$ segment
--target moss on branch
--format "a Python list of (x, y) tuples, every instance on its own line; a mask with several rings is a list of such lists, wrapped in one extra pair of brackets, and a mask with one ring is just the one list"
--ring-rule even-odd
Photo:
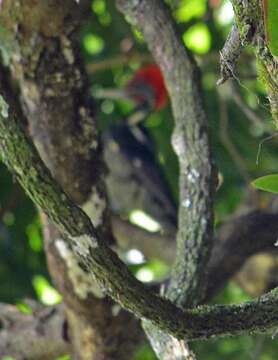
[(271, 53), (268, 47), (265, 31), (264, 18), (262, 10), (262, 2), (255, 0), (232, 0), (233, 7), (235, 15), (235, 21), (239, 32), (242, 45), (252, 45), (254, 49), (257, 58), (259, 78), (260, 78), (267, 90), (272, 115), (277, 127), (278, 125), (278, 68), (277, 59)]
[(192, 339), (207, 338), (213, 336), (238, 334), (245, 332), (263, 331), (278, 325), (278, 304), (277, 289), (254, 301), (240, 305), (225, 306), (200, 307), (193, 310), (182, 310), (167, 300), (159, 297), (145, 287), (131, 275), (127, 268), (110, 248), (101, 241), (89, 219), (83, 211), (73, 203), (59, 185), (55, 183), (50, 173), (41, 160), (35, 148), (23, 131), (19, 121), (21, 114), (9, 94), (7, 85), (1, 76), (0, 127), (0, 148), (3, 160), (31, 198), (49, 217), (60, 229), (74, 251), (77, 259), (88, 273), (88, 277), (93, 276), (108, 294), (125, 308), (142, 319), (146, 319), (159, 328), (179, 339), (187, 338)]

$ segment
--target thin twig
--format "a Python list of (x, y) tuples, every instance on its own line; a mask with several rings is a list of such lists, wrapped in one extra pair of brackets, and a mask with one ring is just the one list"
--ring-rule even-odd
[(255, 348), (253, 350), (250, 358), (252, 359), (250, 360), (259, 360), (261, 357), (267, 337), (264, 335), (260, 335), (256, 337)]
[(147, 63), (152, 61), (152, 59), (150, 55), (146, 53), (142, 53), (132, 52), (133, 53), (124, 54), (108, 59), (103, 60), (95, 63), (91, 63), (87, 64), (86, 68), (88, 73), (91, 74), (101, 71), (109, 70), (115, 68), (134, 62), (143, 63)]
[(241, 53), (242, 49), (242, 45), (240, 39), (239, 33), (235, 24), (233, 26), (228, 36), (223, 48), (220, 52), (220, 72), (221, 78), (217, 81), (217, 85), (223, 84), (227, 79), (231, 78), (238, 78), (235, 74), (236, 64)]
[(233, 82), (229, 82), (231, 96), (237, 105), (241, 110), (250, 122), (255, 126), (267, 130), (268, 128), (267, 124), (263, 121), (261, 117), (256, 114), (244, 101), (241, 96), (239, 91), (235, 85), (234, 86)]
[(240, 174), (246, 183), (247, 186), (250, 187), (251, 178), (246, 168), (246, 165), (244, 160), (234, 145), (230, 137), (229, 132), (229, 124), (227, 106), (225, 100), (221, 98), (220, 94), (219, 96), (219, 100), (220, 120), (220, 129), (219, 133), (221, 141), (224, 147), (225, 147), (238, 169)]

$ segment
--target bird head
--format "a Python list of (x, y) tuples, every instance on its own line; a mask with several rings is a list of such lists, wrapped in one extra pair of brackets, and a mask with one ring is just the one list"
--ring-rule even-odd
[(145, 104), (149, 105), (151, 110), (158, 111), (167, 105), (168, 98), (167, 91), (165, 86), (163, 77), (159, 67), (155, 64), (150, 64), (138, 70), (127, 84), (125, 90), (127, 93), (133, 100), (136, 104), (138, 106)]

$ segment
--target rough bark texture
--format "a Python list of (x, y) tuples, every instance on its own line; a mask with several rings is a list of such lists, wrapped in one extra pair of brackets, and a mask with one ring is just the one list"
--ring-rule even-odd
[(56, 227), (48, 223), (45, 229), (45, 237), (47, 240), (48, 262), (50, 273), (55, 272), (53, 275), (60, 291), (63, 295), (66, 306), (65, 310), (69, 325), (68, 334), (71, 346), (71, 351), (76, 359), (82, 353), (82, 359), (129, 359), (131, 355), (144, 339), (143, 333), (140, 326), (139, 321), (107, 297), (104, 296), (100, 288), (92, 278), (82, 268), (67, 244)]
[[(266, 88), (273, 118), (277, 127), (278, 115), (278, 73), (277, 58), (271, 54), (267, 44), (264, 23), (264, 19), (262, 11), (262, 2), (255, 0), (232, 0), (233, 7), (235, 15), (235, 19), (236, 27), (239, 33), (241, 46), (252, 45), (255, 51), (257, 59), (259, 76)], [(234, 68), (234, 51), (228, 51), (226, 54), (226, 63), (228, 63)], [(229, 48), (239, 49), (238, 41), (237, 37), (233, 45)]]
[[(101, 294), (107, 294), (126, 308), (145, 321), (145, 327), (159, 356), (165, 359), (189, 359), (193, 357), (183, 339), (194, 339), (261, 331), (272, 328), (278, 324), (277, 301), (277, 289), (254, 301), (239, 305), (202, 307), (184, 311), (167, 300), (156, 295), (132, 277), (125, 266), (107, 245), (110, 239), (102, 178), (102, 166), (99, 156), (95, 126), (87, 103), (81, 95), (86, 87), (76, 48), (76, 32), (80, 19), (78, 10), (87, 10), (84, 4), (80, 7), (73, 1), (45, 2), (39, 5), (30, 0), (18, 2), (16, 6), (7, 0), (2, 13), (4, 25), (9, 35), (5, 40), (13, 47), (13, 51), (6, 50), (5, 58), (19, 87), (26, 114), (30, 121), (30, 129), (43, 158), (49, 165), (52, 176), (41, 161), (35, 149), (22, 130), (18, 120), (23, 118), (18, 106), (9, 94), (9, 84), (1, 78), (0, 119), (0, 145), (4, 161), (32, 199), (59, 228), (60, 233), (55, 235), (56, 229), (47, 228), (49, 237), (47, 248), (51, 268), (59, 272), (55, 276), (58, 286), (65, 294), (66, 313), (70, 324), (69, 333), (76, 358), (112, 358), (121, 355), (113, 353), (107, 354), (106, 333), (100, 330), (107, 320), (106, 316), (98, 317), (95, 312), (107, 311), (117, 315), (117, 310), (107, 298), (102, 300), (91, 297), (91, 293), (96, 294), (95, 279), (101, 288)], [(198, 72), (195, 63), (183, 47), (166, 7), (157, 0), (134, 0), (130, 1), (118, 0), (119, 5), (132, 21), (139, 26), (163, 71), (170, 96), (176, 121), (173, 144), (180, 161), (180, 196), (178, 252), (170, 287), (166, 295), (180, 305), (195, 305), (204, 297), (206, 281), (203, 271), (208, 262), (212, 243), (212, 199), (213, 191), (212, 170), (206, 120), (200, 93)], [(241, 38), (250, 41), (249, 36), (253, 26), (242, 27), (240, 21), (244, 21), (246, 3), (253, 7), (247, 15), (258, 21), (257, 5), (253, 2), (234, 1), (239, 19), (237, 24)], [(265, 46), (258, 46), (258, 55), (274, 86), (270, 94), (275, 116), (276, 76), (269, 71), (274, 62), (263, 53)], [(75, 203), (81, 204), (90, 216), (92, 223), (87, 215)], [(76, 171), (75, 162), (80, 162), (81, 174)], [(87, 169), (91, 166), (98, 171), (92, 173)], [(95, 319), (94, 327), (89, 321), (90, 317)], [(48, 130), (45, 137), (42, 125)], [(68, 172), (72, 172), (72, 179), (67, 176)], [(63, 118), (71, 119), (68, 124)], [(20, 25), (16, 30), (14, 24)]]
[[(170, 280), (170, 285), (165, 295), (180, 306), (194, 306), (204, 297), (206, 284), (206, 275), (204, 271), (209, 258), (212, 245), (213, 212), (212, 205), (214, 188), (213, 179), (213, 173), (208, 134), (207, 120), (202, 99), (200, 84), (200, 75), (197, 65), (187, 50), (185, 49), (170, 13), (162, 1), (152, 0), (135, 1), (117, 0), (118, 6), (129, 22), (139, 27), (155, 60), (162, 70), (171, 102), (175, 123), (175, 127), (172, 139), (173, 148), (177, 155), (180, 167), (179, 184), (179, 218), (177, 238), (177, 253)], [(173, 339), (165, 334), (163, 337), (157, 329), (146, 326), (145, 329), (152, 342), (160, 345), (155, 347), (156, 352), (160, 358), (176, 358), (171, 349), (176, 348), (178, 343)], [(184, 342), (185, 353), (180, 350), (181, 358), (187, 359), (190, 354)]]
[(220, 53), (220, 70), (221, 78), (217, 81), (217, 85), (224, 83), (227, 79), (236, 77), (235, 70), (236, 72), (236, 64), (242, 50), (242, 45), (240, 39), (239, 33), (237, 28), (234, 24), (228, 36), (224, 46)]
[[(209, 300), (229, 278), (234, 275), (249, 256), (264, 251), (273, 250), (277, 232), (278, 223), (276, 214), (266, 213), (257, 211), (231, 220), (221, 227), (215, 240), (209, 265), (208, 278), (208, 291), (205, 298)], [(64, 311), (59, 306), (52, 311), (41, 307), (34, 310), (32, 315), (23, 315), (15, 307), (2, 305), (3, 312), (1, 316), (2, 324), (2, 330), (0, 334), (0, 347), (2, 356), (12, 354), (21, 360), (20, 356), (37, 359), (37, 352), (41, 351), (42, 358), (52, 360), (53, 357), (70, 351), (70, 339), (74, 339), (74, 335), (69, 333)], [(166, 261), (174, 259), (174, 239), (162, 238), (157, 234), (151, 235), (145, 231), (115, 217), (112, 222), (115, 235), (120, 239), (120, 245), (122, 249), (137, 248), (150, 256), (160, 256)], [(133, 334), (134, 346), (138, 340), (137, 328), (127, 316), (114, 304), (113, 313), (119, 320), (118, 330), (121, 334), (121, 320), (125, 324), (124, 328), (128, 328), (129, 334)], [(107, 313), (103, 315), (99, 310), (100, 319), (107, 318), (107, 325), (106, 329), (109, 333), (105, 336), (99, 336), (97, 331), (103, 332), (103, 327), (97, 328), (96, 324), (101, 324), (104, 320), (100, 322), (94, 316), (94, 328), (100, 341), (111, 335), (110, 321), (109, 302), (107, 299)], [(84, 322), (91, 322), (93, 314), (86, 318), (88, 314), (87, 306), (92, 309), (93, 305), (87, 300), (84, 306), (78, 306), (77, 310), (81, 309), (79, 321), (74, 329), (83, 324), (80, 317), (84, 318)], [(81, 298), (90, 288), (95, 286), (87, 280), (87, 286), (82, 285), (81, 274), (75, 279), (80, 283), (78, 288)], [(57, 270), (61, 277), (75, 276), (62, 265)], [(176, 352), (172, 348), (168, 349), (178, 355), (185, 349), (183, 344), (173, 340), (175, 345)], [(39, 341), (33, 342), (34, 348), (25, 340), (26, 336), (30, 331), (34, 332), (33, 339), (39, 337)], [(126, 349), (129, 354), (130, 342), (122, 333), (121, 349)], [(52, 324), (57, 323), (52, 317), (59, 318), (59, 328), (52, 339)], [(71, 289), (67, 291), (62, 289), (63, 294), (68, 295), (67, 301), (74, 305), (75, 301), (69, 296), (75, 291)], [(39, 334), (37, 323), (45, 319), (45, 313), (48, 320), (42, 324), (45, 330)], [(5, 321), (7, 315), (9, 317), (10, 311), (14, 318), (15, 326), (11, 326), (10, 321)], [(168, 255), (169, 244), (173, 244), (172, 256), (169, 260)], [(118, 337), (113, 337), (109, 347), (112, 349), (114, 344)], [(87, 325), (80, 329), (90, 334)], [(63, 279), (66, 287), (70, 283), (67, 279)], [(86, 337), (76, 336), (77, 341)], [(97, 310), (101, 305), (101, 299), (97, 305)], [(158, 332), (160, 337), (164, 336), (162, 332)], [(7, 343), (11, 336), (13, 340)], [(141, 242), (142, 236), (146, 241)], [(90, 344), (96, 344), (95, 340)], [(153, 343), (154, 348), (158, 344)], [(50, 341), (52, 346), (48, 346)], [(44, 346), (42, 351), (42, 341)]]
[[(9, 43), (4, 43), (7, 61), (11, 74), (10, 82), (16, 84), (23, 109), (27, 120), (26, 125), (42, 158), (54, 177), (70, 197), (86, 211), (102, 239), (111, 244), (113, 240), (111, 235), (103, 177), (104, 169), (101, 157), (95, 118), (93, 112), (95, 104), (89, 99), (86, 76), (82, 64), (80, 52), (79, 37), (80, 24), (86, 20), (90, 11), (90, 1), (82, 1), (82, 5), (74, 1), (46, 1), (42, 2), (22, 1), (16, 3), (7, 0), (3, 2), (1, 10), (1, 23), (7, 28), (6, 39)], [(142, 337), (138, 322), (130, 315), (120, 310), (114, 317), (114, 303), (104, 297), (96, 283), (88, 280), (87, 275), (75, 260), (71, 249), (64, 243), (59, 247), (55, 245), (57, 241), (62, 241), (62, 236), (44, 216), (45, 247), (50, 273), (57, 288), (63, 295), (69, 322), (72, 350), (76, 359), (128, 358)], [(127, 323), (127, 327), (118, 326), (123, 322)], [(111, 325), (107, 332), (107, 322)], [(15, 48), (9, 47), (11, 42)]]
[(204, 109), (199, 81), (200, 75), (196, 63), (184, 47), (168, 10), (161, 1), (154, 0), (148, 1), (132, 1), (118, 0), (119, 9), (124, 13), (131, 22), (139, 27), (156, 61), (161, 66), (171, 101), (175, 123), (175, 127), (172, 141), (174, 149), (178, 156), (180, 168), (180, 190), (179, 227), (177, 239), (177, 257), (172, 273), (170, 290), (167, 295), (178, 304), (182, 306), (196, 304), (204, 291), (205, 285), (205, 278), (203, 270), (207, 262), (212, 244), (212, 205), (213, 191), (211, 158), (208, 138), (207, 121)]
[(94, 105), (89, 99), (86, 76), (80, 59), (79, 38), (80, 22), (86, 20), (90, 2), (84, 0), (81, 7), (71, 0), (54, 2), (50, 0), (40, 4), (32, 1), (18, 2), (17, 6), (12, 1), (5, 1), (2, 6), (1, 13), (1, 24), (7, 22), (6, 27), (10, 31), (8, 39), (15, 43), (16, 51), (11, 52), (8, 65), (11, 72), (11, 77), (19, 88), (19, 94), (25, 115), (28, 121), (28, 128), (42, 158), (53, 175), (68, 194), (80, 205), (84, 205), (85, 210), (91, 210), (90, 216), (98, 232), (108, 241), (110, 234), (103, 179), (103, 164), (101, 160), (96, 124), (93, 114)]
[(179, 339), (193, 339), (206, 338), (216, 335), (220, 336), (253, 332), (265, 331), (278, 325), (277, 301), (277, 289), (264, 295), (256, 300), (242, 304), (227, 306), (220, 305), (199, 307), (192, 310), (182, 310), (167, 300), (154, 294), (133, 277), (123, 263), (98, 235), (88, 216), (78, 207), (74, 204), (60, 186), (55, 182), (50, 173), (41, 160), (35, 148), (25, 134), (16, 115), (17, 108), (9, 94), (6, 85), (1, 78), (0, 117), (0, 144), (3, 160), (30, 197), (62, 231), (64, 240), (58, 241), (57, 246), (63, 246), (64, 242), (72, 249), (77, 261), (90, 278), (95, 278), (104, 292), (115, 300), (122, 306), (142, 319), (148, 319), (151, 323), (165, 332)]

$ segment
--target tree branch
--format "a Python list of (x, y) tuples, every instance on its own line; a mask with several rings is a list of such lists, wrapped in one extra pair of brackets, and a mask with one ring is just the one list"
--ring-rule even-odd
[(278, 299), (277, 289), (254, 301), (239, 305), (227, 306), (200, 307), (196, 309), (183, 311), (168, 301), (155, 295), (132, 276), (126, 267), (106, 244), (102, 243), (89, 219), (81, 209), (77, 207), (54, 181), (50, 174), (38, 156), (37, 152), (24, 133), (16, 117), (15, 110), (12, 100), (3, 86), (3, 79), (1, 79), (0, 118), (0, 147), (3, 160), (31, 198), (38, 206), (42, 208), (52, 221), (56, 223), (73, 249), (77, 259), (89, 276), (94, 276), (105, 292), (112, 297), (124, 307), (140, 318), (148, 319), (162, 330), (180, 339), (185, 337), (189, 339), (207, 338), (214, 335), (225, 335), (238, 334), (245, 332), (263, 331), (278, 325)]
[[(16, 85), (19, 93), (14, 92), (14, 98), (18, 97), (19, 112), (25, 112), (18, 117), (25, 120), (28, 130), (41, 157), (55, 179), (76, 204), (83, 208), (94, 224), (99, 236), (110, 245), (114, 241), (111, 232), (108, 203), (104, 183), (104, 168), (98, 138), (95, 102), (89, 97), (89, 86), (80, 51), (80, 29), (85, 22), (89, 21), (91, 1), (85, 0), (79, 3), (73, 0), (55, 2), (55, 7), (52, 0), (46, 0), (42, 2), (26, 1), (17, 3), (6, 1), (1, 4), (0, 22), (6, 28), (2, 39), (3, 51), (9, 55), (9, 70), (6, 79)], [(98, 286), (79, 265), (73, 252), (57, 229), (49, 223), (46, 216), (41, 216), (43, 218), (44, 246), (49, 272), (56, 287), (62, 295), (72, 341), (71, 356), (80, 359), (109, 357), (127, 359), (143, 338), (143, 332), (138, 321), (129, 313), (120, 310), (114, 316), (115, 303), (103, 295)], [(1, 67), (0, 71), (4, 74), (8, 70)], [(107, 348), (107, 340), (111, 344)]]
[[(181, 306), (191, 306), (197, 304), (204, 296), (206, 284), (206, 277), (203, 270), (206, 267), (212, 245), (213, 218), (212, 205), (213, 192), (211, 156), (208, 138), (207, 121), (203, 103), (197, 65), (186, 49), (185, 49), (169, 11), (161, 0), (145, 0), (139, 1), (117, 0), (119, 10), (126, 16), (127, 20), (139, 28), (155, 60), (162, 70), (170, 98), (175, 122), (175, 126), (172, 141), (173, 147), (178, 157), (180, 170), (179, 179), (179, 205), (177, 243), (177, 253), (170, 280), (170, 285), (167, 290), (166, 296)], [(181, 350), (177, 342), (166, 334), (162, 335), (155, 327), (151, 328), (145, 324), (145, 329), (153, 344), (158, 344), (154, 348), (161, 358), (176, 359), (175, 354), (169, 354), (169, 349), (175, 348)], [(189, 352), (184, 342), (185, 353), (181, 351), (178, 356), (187, 360)]]
[(152, 60), (151, 55), (140, 52), (131, 51), (127, 53), (123, 53), (119, 55), (109, 59), (105, 59), (97, 62), (87, 64), (86, 68), (87, 72), (91, 75), (97, 72), (102, 71), (109, 70), (113, 68), (119, 67), (133, 62), (144, 63), (148, 63), (152, 62)]
[(239, 57), (242, 51), (242, 45), (240, 39), (239, 33), (237, 27), (233, 25), (222, 50), (220, 52), (220, 78), (217, 82), (217, 86), (222, 84), (231, 77), (236, 78), (235, 72), (236, 68), (236, 64)]
[(271, 53), (268, 47), (264, 26), (264, 18), (262, 12), (262, 6), (260, 1), (254, 0), (231, 0), (232, 2), (235, 15), (235, 21), (240, 37), (241, 44), (245, 46), (249, 44), (253, 45), (257, 59), (259, 76), (266, 87), (270, 104), (273, 119), (277, 122), (278, 120), (278, 72), (277, 59)]
[(172, 143), (179, 160), (180, 170), (179, 228), (177, 238), (177, 256), (172, 273), (170, 287), (167, 296), (181, 306), (197, 304), (204, 291), (206, 281), (203, 270), (208, 260), (212, 242), (212, 202), (213, 194), (211, 158), (208, 137), (207, 122), (200, 87), (198, 68), (193, 59), (184, 47), (169, 11), (162, 1), (154, 0), (130, 1), (118, 0), (118, 6), (120, 10), (132, 24), (138, 26), (142, 33), (154, 58), (162, 69), (172, 106), (175, 122), (175, 126)]

